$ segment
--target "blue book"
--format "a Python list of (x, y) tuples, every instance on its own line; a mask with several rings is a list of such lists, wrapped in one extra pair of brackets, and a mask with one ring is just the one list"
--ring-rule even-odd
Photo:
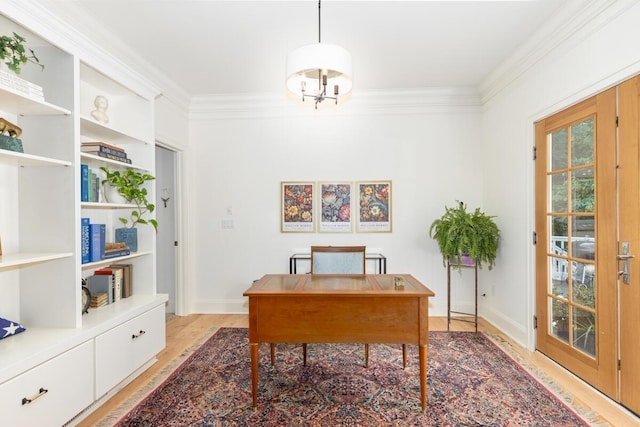
[(90, 220), (89, 218), (81, 218), (81, 263), (85, 263), (89, 262), (90, 258), (90, 240), (89, 236)]
[(87, 164), (81, 164), (81, 202), (88, 202), (89, 200), (88, 189), (89, 191), (89, 169)]
[(105, 244), (106, 236), (106, 224), (90, 224), (89, 228), (90, 240), (90, 247), (89, 254), (90, 262), (100, 261), (100, 260), (104, 259)]

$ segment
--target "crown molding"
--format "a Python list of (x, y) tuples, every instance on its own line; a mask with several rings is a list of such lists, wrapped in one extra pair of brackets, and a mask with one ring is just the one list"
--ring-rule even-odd
[(483, 105), (485, 105), (507, 88), (533, 67), (552, 54), (568, 50), (577, 43), (592, 34), (631, 7), (637, 5), (637, 0), (566, 0), (563, 7), (542, 27), (522, 45), (505, 61), (485, 78), (479, 86), (479, 91)]
[(477, 113), (481, 111), (481, 99), (476, 89), (469, 87), (439, 87), (435, 88), (404, 89), (381, 91), (368, 91), (360, 92), (355, 89), (349, 100), (336, 106), (330, 102), (319, 105), (317, 111), (312, 102), (293, 99), (284, 94), (242, 95), (205, 95), (192, 97), (189, 112), (189, 119), (196, 120), (228, 119), (239, 118), (307, 116), (321, 114), (346, 115), (439, 114), (462, 113)]
[(126, 44), (116, 39), (92, 18), (69, 2), (50, 0), (3, 0), (0, 4), (0, 12), (62, 49), (79, 57), (81, 61), (103, 72), (148, 99), (162, 95), (187, 112), (191, 97), (176, 83), (147, 62), (143, 60)]

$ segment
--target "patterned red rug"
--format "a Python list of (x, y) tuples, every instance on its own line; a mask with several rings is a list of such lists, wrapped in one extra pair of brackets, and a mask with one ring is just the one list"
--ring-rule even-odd
[(583, 426), (588, 424), (498, 347), (481, 333), (459, 332), (430, 332), (428, 371), (428, 405), (426, 413), (421, 413), (417, 346), (408, 346), (407, 368), (403, 371), (401, 345), (370, 345), (369, 368), (363, 368), (363, 345), (317, 344), (309, 345), (307, 367), (302, 365), (301, 345), (277, 344), (276, 367), (271, 367), (268, 344), (260, 347), (260, 378), (257, 411), (251, 409), (251, 375), (247, 328), (221, 328), (197, 350), (159, 386), (117, 422), (116, 426), (440, 426)]

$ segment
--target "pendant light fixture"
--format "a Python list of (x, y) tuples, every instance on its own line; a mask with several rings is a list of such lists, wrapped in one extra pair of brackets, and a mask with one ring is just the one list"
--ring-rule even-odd
[(315, 108), (326, 99), (334, 100), (335, 104), (350, 92), (352, 87), (352, 62), (350, 53), (340, 46), (321, 43), (321, 2), (318, 0), (318, 43), (302, 46), (292, 51), (287, 57), (286, 82), (288, 90), (303, 101), (307, 98), (315, 100)]

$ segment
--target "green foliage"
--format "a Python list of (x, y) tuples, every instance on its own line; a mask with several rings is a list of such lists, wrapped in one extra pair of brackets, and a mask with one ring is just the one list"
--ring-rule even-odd
[[(472, 212), (467, 212), (464, 202), (457, 201), (457, 206), (452, 208), (445, 207), (445, 212), (440, 218), (433, 221), (429, 231), (430, 237), (436, 240), (443, 256), (443, 264), (450, 259), (459, 259), (464, 255), (469, 255), (480, 268), (485, 262), (490, 270), (494, 267), (500, 236), (499, 230), (491, 216), (484, 215), (478, 207)], [(455, 263), (454, 268), (462, 269), (459, 264)]]
[(26, 49), (23, 44), (26, 40), (14, 31), (12, 36), (4, 35), (0, 36), (0, 60), (7, 65), (8, 68), (18, 74), (21, 72), (21, 65), (30, 62), (38, 65), (44, 70), (44, 66), (39, 60), (32, 49)]
[(119, 218), (123, 225), (132, 228), (139, 224), (151, 224), (157, 232), (158, 222), (152, 218), (148, 219), (142, 218), (146, 214), (151, 214), (155, 209), (155, 205), (151, 203), (147, 200), (147, 189), (143, 187), (144, 183), (155, 179), (152, 175), (132, 170), (126, 170), (123, 172), (117, 170), (111, 171), (106, 167), (100, 167), (106, 173), (106, 179), (102, 180), (103, 185), (106, 182), (118, 189), (118, 193), (124, 197), (127, 201), (136, 205), (137, 209), (132, 210), (129, 218)]

